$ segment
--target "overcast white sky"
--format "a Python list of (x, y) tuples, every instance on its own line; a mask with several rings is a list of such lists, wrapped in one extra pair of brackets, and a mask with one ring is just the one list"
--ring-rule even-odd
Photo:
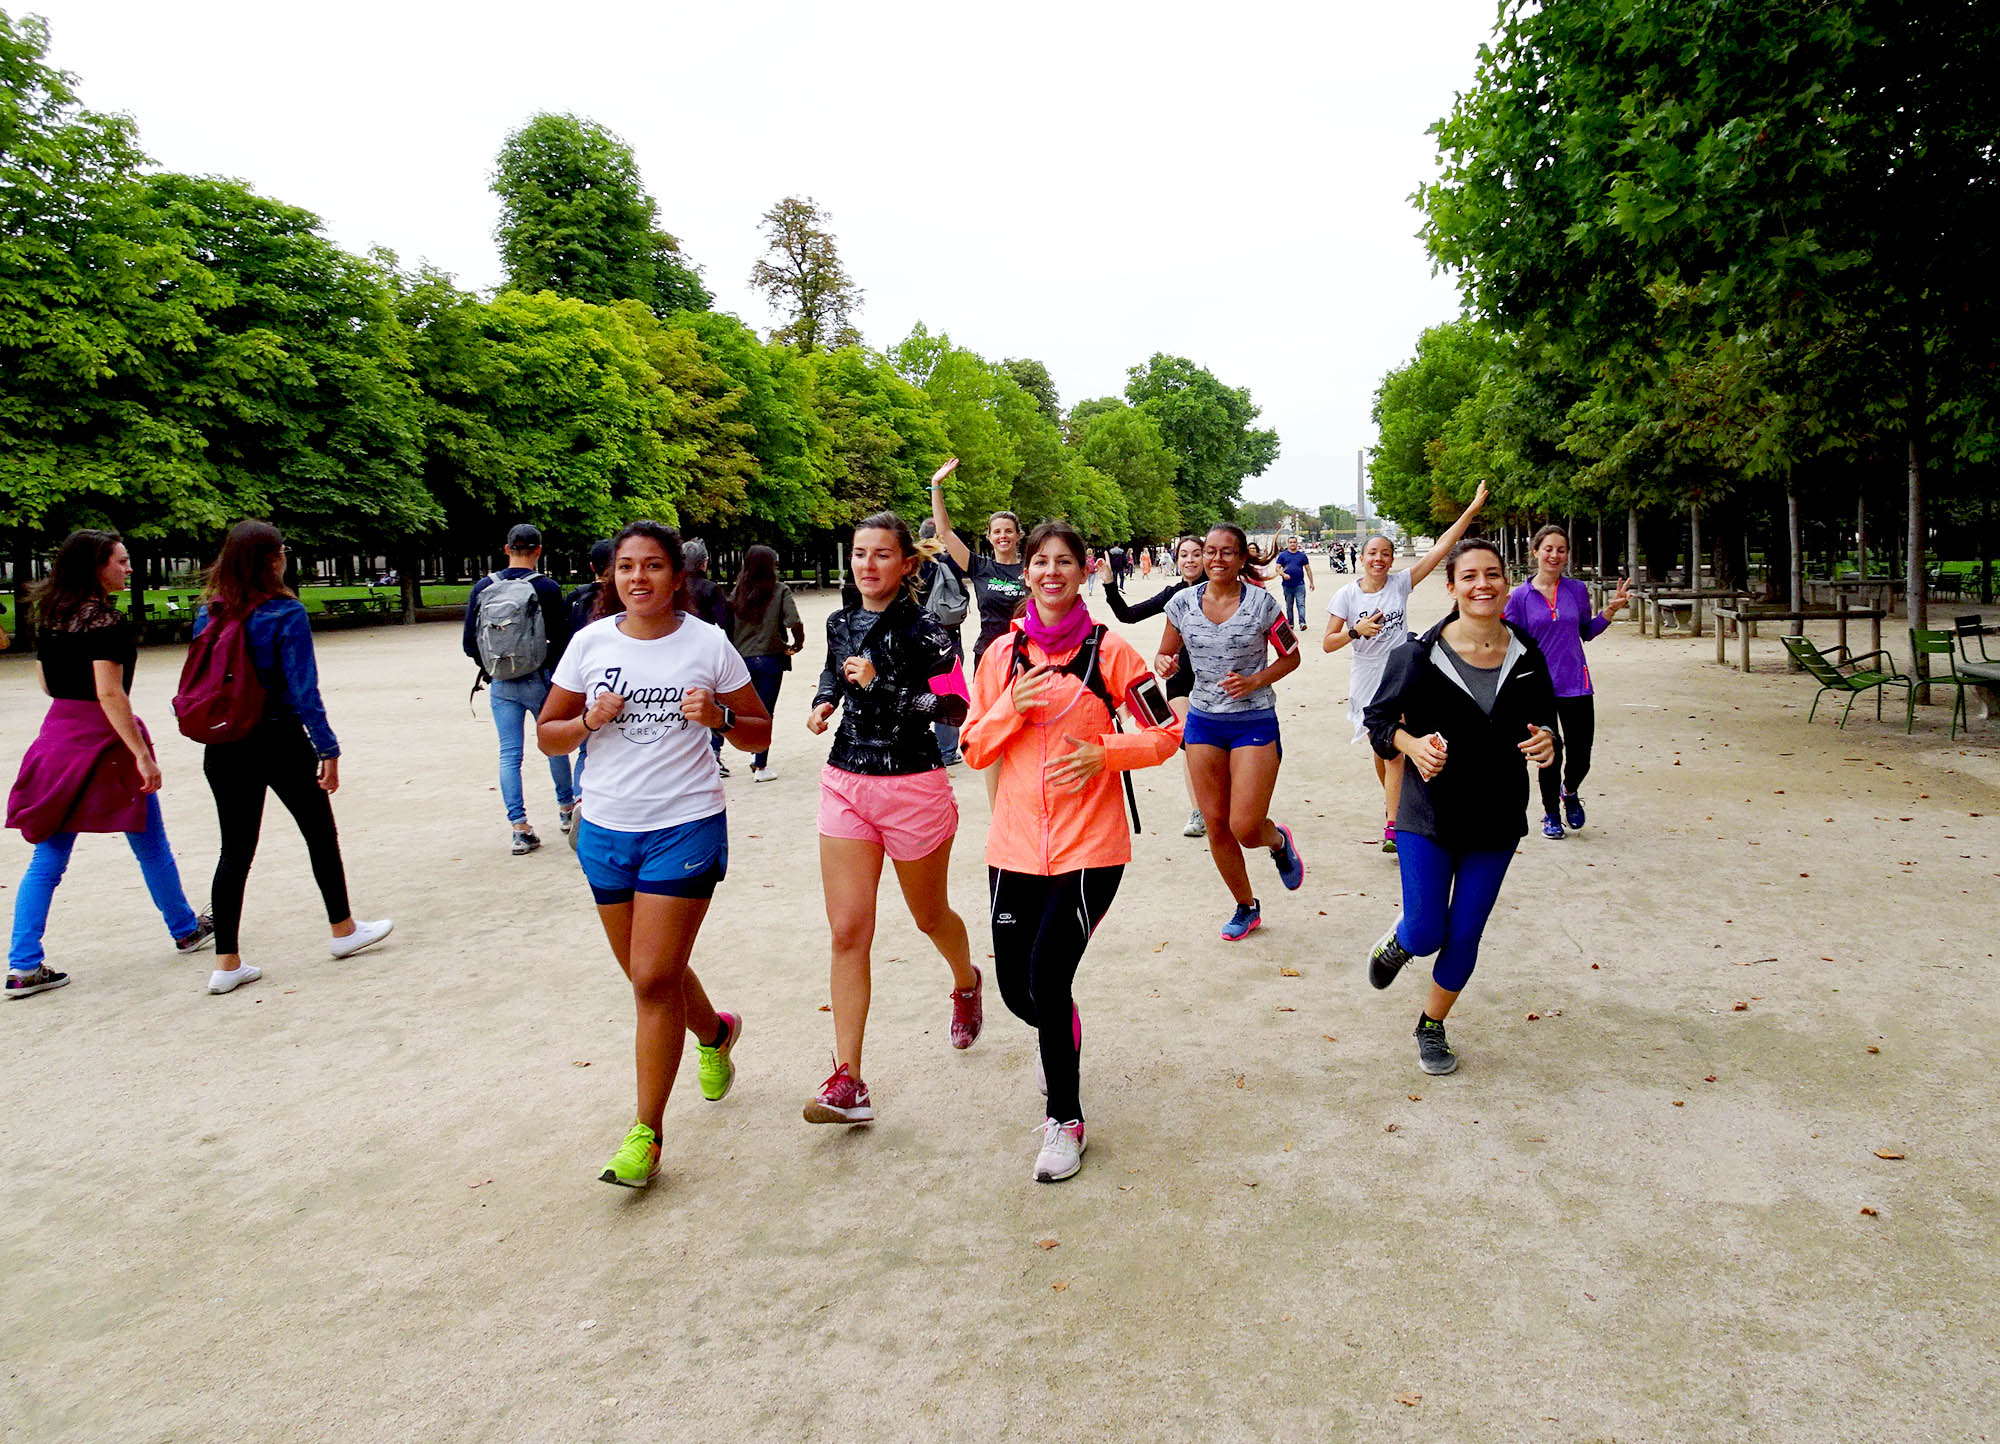
[(867, 293), (859, 324), (870, 345), (891, 345), (919, 319), (988, 357), (1031, 356), (1047, 363), (1065, 403), (1120, 391), (1128, 368), (1158, 351), (1184, 355), (1250, 392), (1282, 439), (1282, 458), (1245, 496), (1353, 505), (1356, 450), (1373, 442), (1369, 404), (1382, 372), (1410, 356), (1418, 331), (1458, 312), (1450, 278), (1431, 276), (1408, 195), (1435, 172), (1428, 129), (1470, 79), (1497, 0), (1408, 0), (1403, 3), (955, 5), (773, 0), (760, 4), (274, 3), (270, 0), (0, 0), (50, 20), (55, 64), (78, 75), (86, 104), (136, 116), (147, 151), (172, 170), (232, 176), (322, 216), (337, 243), (431, 261), (477, 289), (499, 281), (489, 174), (504, 135), (536, 111), (572, 111), (608, 125), (635, 147), (650, 192), (723, 308), (764, 329), (772, 320), (745, 282), (763, 246), (757, 218), (782, 195), (809, 194), (831, 213), (845, 264)]

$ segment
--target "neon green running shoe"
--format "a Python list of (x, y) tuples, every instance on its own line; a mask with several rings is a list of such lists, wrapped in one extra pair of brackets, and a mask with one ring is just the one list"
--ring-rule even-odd
[(600, 1175), (600, 1182), (631, 1188), (645, 1188), (653, 1181), (660, 1169), (660, 1147), (658, 1135), (644, 1123), (634, 1123), (620, 1148)]
[(736, 1071), (729, 1055), (740, 1038), (742, 1024), (740, 1015), (718, 1010), (718, 1016), (724, 1024), (724, 1033), (719, 1044), (712, 1046), (698, 1044), (698, 1080), (702, 1096), (708, 1101), (721, 1101), (731, 1088)]

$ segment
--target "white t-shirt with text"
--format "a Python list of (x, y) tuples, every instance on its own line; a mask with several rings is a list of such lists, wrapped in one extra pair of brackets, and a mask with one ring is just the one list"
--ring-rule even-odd
[(613, 721), (588, 736), (582, 812), (591, 824), (622, 832), (647, 832), (701, 819), (725, 810), (725, 796), (706, 728), (690, 724), (681, 712), (681, 700), (688, 688), (703, 687), (719, 697), (749, 684), (748, 668), (721, 629), (684, 613), (675, 632), (646, 641), (625, 635), (616, 616), (599, 620), (573, 635), (553, 674), (554, 685), (584, 695), (587, 705), (607, 690), (625, 698), (624, 710)]

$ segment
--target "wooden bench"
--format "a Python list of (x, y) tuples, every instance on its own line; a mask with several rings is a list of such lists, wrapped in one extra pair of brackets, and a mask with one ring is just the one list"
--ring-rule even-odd
[[(1726, 633), (1733, 624), (1740, 645), (1739, 670), (1747, 673), (1750, 669), (1750, 645), (1759, 622), (1786, 621), (1802, 626), (1807, 621), (1836, 620), (1840, 623), (1840, 637), (1836, 652), (1842, 659), (1849, 656), (1846, 627), (1849, 620), (1868, 620), (1871, 625), (1872, 655), (1880, 654), (1881, 626), (1885, 611), (1881, 609), (1816, 608), (1794, 610), (1746, 606), (1716, 607), (1716, 663), (1726, 663)], [(1788, 670), (1797, 670), (1801, 664), (1798, 655), (1788, 646)]]

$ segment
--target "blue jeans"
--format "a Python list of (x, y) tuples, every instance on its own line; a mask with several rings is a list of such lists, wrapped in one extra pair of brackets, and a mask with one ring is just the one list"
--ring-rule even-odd
[[(37, 844), (16, 894), (8, 967), (16, 971), (31, 971), (44, 963), (43, 938), (55, 890), (65, 874), (78, 833), (59, 833)], [(124, 834), (138, 862), (152, 900), (161, 913), (171, 938), (179, 939), (197, 931), (198, 919), (186, 898), (165, 832), (158, 794), (147, 795), (147, 830)]]
[(1288, 581), (1282, 587), (1286, 618), (1302, 634), (1307, 624), (1305, 600), (1305, 587), (1303, 582), (1295, 583)]
[(1463, 990), (1475, 969), (1481, 937), (1514, 854), (1512, 850), (1454, 852), (1425, 837), (1399, 832), (1397, 839), (1404, 908), (1396, 933), (1400, 944), (1416, 957), (1437, 953), (1432, 980), (1444, 991), (1455, 993)]
[[(745, 661), (753, 687), (768, 712), (775, 716), (775, 704), (784, 678), (786, 658), (776, 655), (747, 657)], [(769, 748), (753, 755), (752, 768), (761, 769), (768, 765)]]
[[(538, 673), (516, 679), (493, 681), (490, 686), (491, 709), (500, 741), (499, 784), (509, 823), (522, 823), (527, 817), (521, 777), (524, 751), (524, 727), (533, 723), (551, 688), (546, 675)], [(569, 757), (553, 755), (547, 759), (559, 807), (572, 807), (575, 798)]]

